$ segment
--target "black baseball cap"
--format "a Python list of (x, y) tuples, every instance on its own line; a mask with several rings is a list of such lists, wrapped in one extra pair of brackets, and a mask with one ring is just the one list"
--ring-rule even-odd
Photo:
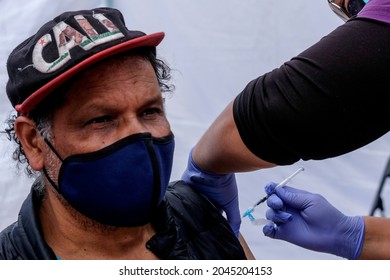
[(104, 59), (129, 50), (142, 47), (152, 47), (155, 53), (155, 47), (164, 39), (164, 32), (159, 32), (148, 35), (140, 31), (128, 30), (121, 12), (112, 8), (95, 8), (97, 9), (66, 12), (53, 19), (41, 27), (38, 32), (16, 47), (9, 56), (7, 63), (7, 69), (9, 77), (6, 87), (6, 92), (13, 107), (22, 115), (28, 115), (31, 110), (53, 91), (80, 71)]

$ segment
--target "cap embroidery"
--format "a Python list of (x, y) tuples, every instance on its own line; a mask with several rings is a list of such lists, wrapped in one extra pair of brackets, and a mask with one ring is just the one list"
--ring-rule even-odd
[(99, 34), (85, 17), (81, 15), (77, 15), (74, 17), (81, 28), (85, 31), (87, 35), (84, 35), (63, 21), (55, 25), (52, 30), (54, 35), (56, 46), (58, 50), (59, 57), (51, 62), (47, 62), (43, 56), (43, 50), (48, 44), (52, 43), (53, 39), (49, 33), (42, 36), (33, 49), (32, 58), (34, 67), (39, 71), (43, 73), (50, 73), (59, 69), (67, 63), (71, 59), (70, 50), (76, 46), (77, 46), (86, 51), (91, 49), (99, 45), (124, 37), (124, 35), (113, 22), (106, 18), (103, 14), (98, 13), (93, 15), (94, 18), (104, 25), (107, 31)]

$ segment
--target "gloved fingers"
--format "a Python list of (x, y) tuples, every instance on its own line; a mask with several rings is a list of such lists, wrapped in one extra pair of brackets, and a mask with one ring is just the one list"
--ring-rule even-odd
[(274, 182), (269, 182), (265, 187), (265, 192), (269, 195), (274, 193), (278, 193), (278, 191), (277, 190), (285, 188), (283, 189), (287, 190), (292, 193), (303, 194), (303, 193), (310, 194), (312, 193), (303, 190), (288, 186), (285, 186), (276, 188), (276, 187), (278, 184)]
[(289, 213), (283, 211), (271, 209), (268, 209), (266, 212), (266, 217), (267, 219), (272, 221), (275, 223), (284, 223), (292, 220), (292, 215)]
[(277, 183), (273, 182), (269, 182), (264, 188), (267, 195), (269, 195), (273, 193), (275, 189), (275, 188), (277, 185)]
[[(281, 209), (286, 204), (291, 206), (295, 208), (302, 209), (303, 202), (306, 202), (306, 195), (311, 193), (298, 189), (286, 186), (276, 188), (277, 183), (273, 182), (269, 182), (265, 187), (265, 191), (269, 197), (267, 200), (267, 204), (270, 208), (277, 209)], [(304, 195), (304, 200), (300, 199)]]
[(284, 206), (283, 202), (277, 195), (273, 194), (272, 195), (271, 194), (267, 200), (267, 206), (273, 209), (282, 209)]
[(275, 194), (282, 200), (284, 204), (292, 207), (293, 208), (301, 210), (306, 208), (312, 203), (313, 197), (314, 196), (312, 193), (291, 187), (285, 186), (276, 189)]
[(277, 229), (276, 225), (272, 224), (266, 224), (265, 226), (264, 224), (263, 231), (264, 235), (269, 237), (271, 238), (275, 238), (276, 233)]
[[(310, 195), (308, 194), (313, 194), (313, 193), (300, 189), (289, 186), (284, 186), (281, 188), (279, 188), (276, 190), (283, 189), (287, 192), (291, 193), (292, 194), (296, 194), (301, 195), (305, 194)], [(275, 191), (276, 193), (279, 191)]]

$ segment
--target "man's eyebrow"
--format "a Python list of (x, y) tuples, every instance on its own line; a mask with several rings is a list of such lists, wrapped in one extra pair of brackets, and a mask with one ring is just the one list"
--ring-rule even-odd
[(154, 96), (156, 97), (149, 98), (142, 103), (142, 107), (145, 107), (156, 104), (163, 105), (164, 103), (164, 98), (161, 97), (163, 96)]
[[(112, 103), (99, 100), (95, 100), (95, 101), (82, 105), (78, 108), (78, 111), (83, 111), (87, 110), (92, 111), (110, 111), (118, 108), (118, 104), (116, 103)], [(164, 106), (165, 100), (162, 96), (154, 96), (143, 100), (139, 107), (144, 108), (155, 105), (160, 105)]]
[(83, 111), (84, 110), (90, 110), (92, 111), (97, 110), (108, 109), (116, 107), (116, 104), (111, 104), (106, 102), (102, 102), (98, 101), (97, 103), (96, 101), (94, 102), (85, 104), (79, 107), (78, 109)]

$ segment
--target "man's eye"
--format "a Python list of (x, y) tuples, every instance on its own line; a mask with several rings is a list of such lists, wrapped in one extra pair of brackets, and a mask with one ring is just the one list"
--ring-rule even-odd
[(86, 125), (93, 124), (105, 123), (106, 122), (112, 121), (112, 117), (110, 116), (102, 116), (100, 117), (94, 118), (90, 120), (86, 123)]
[(164, 112), (161, 109), (157, 108), (151, 108), (144, 110), (142, 113), (142, 115), (146, 117), (156, 115), (154, 114), (160, 115)]

